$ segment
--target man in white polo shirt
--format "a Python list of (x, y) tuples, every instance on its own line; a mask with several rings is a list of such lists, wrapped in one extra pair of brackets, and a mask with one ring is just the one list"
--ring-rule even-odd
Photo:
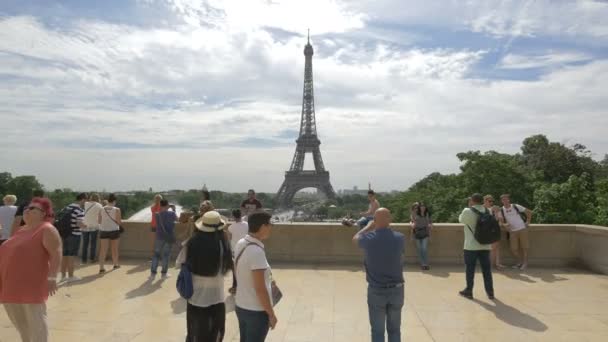
[[(501, 209), (501, 220), (510, 234), (510, 247), (513, 254), (520, 261), (513, 267), (522, 270), (527, 269), (528, 261), (529, 239), (529, 227), (532, 216), (532, 211), (518, 204), (511, 204), (510, 195), (508, 194), (502, 194), (501, 199), (503, 206)], [(522, 216), (525, 214), (525, 221)]]

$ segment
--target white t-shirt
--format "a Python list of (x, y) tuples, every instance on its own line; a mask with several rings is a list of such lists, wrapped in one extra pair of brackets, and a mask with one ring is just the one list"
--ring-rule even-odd
[(517, 208), (521, 214), (525, 213), (527, 209), (520, 205), (516, 204), (512, 204), (508, 209), (503, 206), (501, 212), (504, 212), (504, 218), (510, 226), (510, 231), (517, 231), (522, 230), (526, 228), (525, 222), (515, 209), (514, 206), (517, 206)]
[(120, 229), (116, 221), (116, 214), (119, 209), (116, 207), (111, 206), (107, 206), (102, 208), (101, 215), (102, 221), (101, 219), (100, 231), (116, 231)]
[(192, 305), (200, 307), (207, 307), (224, 302), (225, 295), (224, 292), (224, 277), (220, 271), (215, 277), (205, 277), (192, 274), (193, 288), (193, 296), (187, 301)]
[(237, 285), (238, 283), (235, 301), (237, 307), (252, 311), (265, 311), (257, 296), (254, 285), (252, 270), (265, 270), (264, 275), (265, 285), (269, 295), (270, 300), (272, 301), (271, 282), (271, 270), (265, 255), (264, 246), (261, 241), (248, 235), (237, 243), (235, 250), (235, 256), (238, 256), (241, 251), (250, 243), (254, 243), (256, 245), (251, 245), (246, 248), (239, 259), (236, 271)]
[(0, 206), (0, 225), (2, 229), (0, 239), (5, 240), (9, 238), (11, 233), (12, 223), (13, 223), (15, 214), (18, 208), (14, 205), (10, 206)]
[(237, 222), (233, 223), (229, 226), (228, 230), (231, 234), (231, 246), (233, 253), (235, 250), (235, 248), (238, 241), (245, 237), (248, 233), (248, 223), (246, 222), (240, 221), (242, 222)]
[(87, 227), (80, 230), (85, 231), (94, 231), (98, 229), (100, 224), (98, 220), (99, 214), (103, 208), (101, 204), (97, 202), (85, 202), (84, 210), (85, 214), (83, 222), (85, 223)]

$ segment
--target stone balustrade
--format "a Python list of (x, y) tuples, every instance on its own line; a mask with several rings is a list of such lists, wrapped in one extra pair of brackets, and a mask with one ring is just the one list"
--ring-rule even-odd
[[(350, 242), (356, 231), (355, 227), (346, 227), (332, 223), (282, 223), (273, 225), (272, 237), (266, 242), (266, 251), (270, 262), (352, 264), (362, 262), (362, 252)], [(587, 268), (596, 272), (608, 274), (608, 228), (596, 226), (578, 225), (547, 225), (542, 224), (530, 226), (530, 266), (561, 267), (571, 266)], [(429, 257), (431, 264), (462, 264), (463, 228), (462, 224), (435, 224), (429, 247)], [(129, 258), (147, 258), (151, 256), (152, 239), (148, 222), (125, 221), (123, 225), (125, 230), (120, 243), (121, 256)], [(394, 224), (393, 228), (406, 234), (408, 238), (405, 250), (405, 262), (412, 264), (417, 262), (415, 242), (409, 236), (409, 224)], [(515, 262), (510, 253), (507, 240), (503, 239), (501, 243), (501, 255), (504, 263), (510, 264)], [(185, 239), (190, 228), (187, 224), (178, 224), (176, 228), (178, 240)]]

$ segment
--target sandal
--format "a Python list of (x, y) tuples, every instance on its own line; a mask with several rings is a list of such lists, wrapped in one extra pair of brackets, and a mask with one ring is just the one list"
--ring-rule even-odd
[(99, 274), (102, 274), (106, 272), (107, 271), (103, 268), (102, 267), (99, 271)]

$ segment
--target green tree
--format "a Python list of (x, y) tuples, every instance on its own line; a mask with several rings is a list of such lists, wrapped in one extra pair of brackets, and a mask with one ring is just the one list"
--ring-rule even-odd
[(8, 184), (7, 189), (7, 193), (15, 194), (20, 201), (31, 199), (34, 190), (43, 189), (43, 187), (36, 178), (35, 176), (28, 175), (26, 176), (18, 176), (11, 179)]
[(532, 202), (533, 191), (525, 175), (525, 171), (523, 167), (516, 157), (508, 154), (504, 154), (493, 151), (486, 152), (482, 154), (478, 150), (465, 153), (459, 153), (457, 156), (462, 163), (461, 169), (462, 173), (458, 176), (463, 180), (464, 192), (467, 194), (477, 193), (487, 194), (491, 194), (496, 198), (502, 194), (509, 193), (514, 200), (523, 205), (529, 206)]
[(581, 176), (583, 173), (587, 173), (593, 180), (598, 170), (598, 164), (591, 159), (590, 153), (584, 145), (576, 144), (571, 148), (557, 142), (550, 142), (545, 135), (535, 135), (525, 139), (522, 148), (522, 160), (524, 164), (533, 176), (538, 180), (547, 183), (562, 183), (567, 181), (571, 175)]
[(0, 175), (0, 195), (3, 196), (7, 194), (8, 194), (8, 186), (12, 179), (12, 177), (11, 173), (7, 172), (1, 172)]
[(534, 205), (535, 221), (546, 223), (579, 223), (590, 224), (594, 222), (596, 209), (595, 204), (595, 194), (589, 190), (590, 175), (584, 174), (580, 176), (572, 175), (566, 182), (559, 184), (555, 183), (551, 184), (544, 184), (534, 192)]

